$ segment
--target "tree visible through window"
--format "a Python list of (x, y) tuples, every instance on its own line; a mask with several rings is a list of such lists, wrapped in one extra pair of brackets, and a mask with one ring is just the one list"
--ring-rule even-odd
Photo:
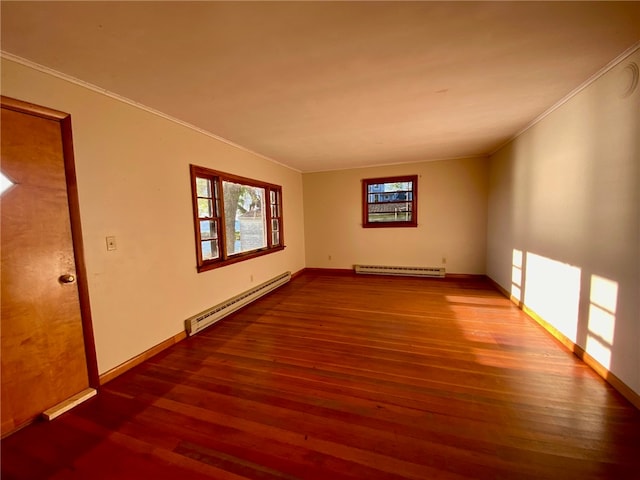
[(404, 176), (366, 179), (362, 180), (363, 212), (363, 227), (417, 227), (417, 175), (412, 176)]
[(283, 249), (281, 202), (282, 191), (280, 186), (191, 165), (191, 171), (198, 270), (202, 271)]

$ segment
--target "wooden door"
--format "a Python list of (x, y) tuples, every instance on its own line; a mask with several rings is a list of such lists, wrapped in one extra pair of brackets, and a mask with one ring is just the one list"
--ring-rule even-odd
[[(86, 389), (97, 375), (90, 320), (83, 323), (83, 311), (88, 316), (86, 300), (86, 282), (77, 282), (84, 272), (75, 264), (74, 235), (78, 241), (79, 230), (72, 231), (72, 212), (77, 213), (77, 196), (68, 196), (67, 181), (75, 194), (75, 177), (70, 138), (70, 120), (68, 115), (22, 103), (3, 97), (1, 113), (1, 154), (0, 171), (14, 183), (0, 198), (1, 226), (1, 424), (2, 437), (32, 421), (41, 413)], [(85, 305), (81, 308), (81, 296)]]

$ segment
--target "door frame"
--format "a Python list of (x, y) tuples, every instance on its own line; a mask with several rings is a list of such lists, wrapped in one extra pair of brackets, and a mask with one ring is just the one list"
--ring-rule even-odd
[(97, 390), (100, 386), (93, 326), (91, 315), (90, 303), (83, 244), (79, 201), (73, 147), (73, 141), (70, 114), (1, 95), (0, 102), (2, 108), (55, 121), (60, 124), (68, 202), (70, 217), (71, 230), (75, 261), (76, 281), (78, 292), (86, 362), (88, 374), (89, 386)]

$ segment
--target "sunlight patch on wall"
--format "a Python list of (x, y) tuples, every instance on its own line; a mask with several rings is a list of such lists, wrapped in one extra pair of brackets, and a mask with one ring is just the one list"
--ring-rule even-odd
[(524, 303), (538, 315), (550, 323), (572, 341), (576, 343), (578, 323), (580, 292), (581, 268), (527, 252), (525, 260), (527, 267), (525, 273), (525, 281), (526, 287)]
[(614, 281), (592, 274), (590, 288), (590, 299), (588, 329), (586, 344), (586, 351), (603, 366), (608, 369), (610, 368), (611, 358), (611, 352), (614, 340), (615, 327), (618, 292), (618, 283)]
[(514, 249), (512, 257), (512, 265), (511, 294), (516, 300), (521, 301), (522, 299), (522, 269), (523, 267), (522, 262), (523, 258), (523, 254), (521, 250)]

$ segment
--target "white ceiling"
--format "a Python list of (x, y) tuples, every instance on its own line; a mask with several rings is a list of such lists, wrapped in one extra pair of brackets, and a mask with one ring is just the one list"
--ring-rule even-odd
[(406, 2), (2, 2), (2, 50), (104, 89), (175, 118), (303, 172), (490, 154), (623, 52), (640, 42), (640, 2)]

